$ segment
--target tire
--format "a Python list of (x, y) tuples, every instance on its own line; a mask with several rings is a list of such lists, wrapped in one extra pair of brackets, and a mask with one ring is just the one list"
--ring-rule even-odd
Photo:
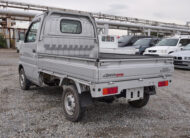
[(145, 106), (145, 104), (146, 106), (149, 100), (149, 96), (150, 98), (149, 94), (144, 94), (144, 98), (136, 101), (132, 101), (128, 103), (133, 107), (137, 108), (141, 108)]
[(22, 67), (19, 71), (19, 80), (20, 86), (22, 90), (28, 90), (30, 88), (31, 84), (31, 82), (27, 79), (23, 68)]
[(144, 55), (142, 54), (146, 51), (143, 51), (139, 54), (142, 55)]
[(62, 100), (63, 113), (66, 119), (73, 122), (77, 122), (81, 120), (83, 116), (85, 110), (84, 107), (81, 107), (80, 95), (79, 95), (77, 90), (76, 89), (73, 85), (69, 85), (68, 87), (67, 85), (63, 91)]
[(50, 83), (44, 82), (46, 85), (51, 87), (52, 86), (58, 86), (54, 84), (56, 83)]

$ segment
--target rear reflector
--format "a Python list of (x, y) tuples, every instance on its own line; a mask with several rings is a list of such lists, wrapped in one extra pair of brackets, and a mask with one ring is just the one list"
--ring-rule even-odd
[(103, 95), (115, 94), (118, 93), (118, 87), (113, 87), (111, 88), (104, 88), (103, 91)]
[(118, 74), (116, 74), (116, 77), (123, 77), (125, 75), (122, 73)]
[(168, 81), (161, 81), (163, 82), (158, 82), (158, 87), (161, 87), (168, 86)]

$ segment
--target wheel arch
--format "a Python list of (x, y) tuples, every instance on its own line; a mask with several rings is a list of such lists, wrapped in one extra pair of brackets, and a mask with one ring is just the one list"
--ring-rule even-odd
[(85, 83), (84, 83), (77, 79), (71, 78), (64, 77), (66, 78), (62, 78), (60, 81), (60, 86), (64, 87), (63, 88), (64, 91), (65, 89), (65, 87), (63, 86), (73, 85), (76, 89), (80, 97), (81, 101), (81, 105), (82, 107), (86, 107), (92, 105), (93, 103), (92, 96), (90, 90), (90, 86)]
[(84, 83), (81, 81), (77, 79), (68, 77), (65, 77), (60, 79), (60, 83), (59, 86), (62, 86), (67, 85), (65, 86), (70, 85), (74, 85), (76, 88), (79, 94), (82, 94), (82, 92), (89, 91), (90, 90), (90, 86), (85, 83)]
[(66, 77), (61, 79), (60, 80), (60, 84), (58, 85), (62, 86), (67, 85), (65, 86), (70, 85), (74, 85), (76, 88), (79, 94), (83, 93), (82, 92), (81, 87), (79, 82), (73, 79)]

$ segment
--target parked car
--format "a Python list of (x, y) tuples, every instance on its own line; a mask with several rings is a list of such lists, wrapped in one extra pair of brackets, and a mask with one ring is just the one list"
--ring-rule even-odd
[(135, 48), (133, 47), (130, 48), (126, 47), (128, 48), (123, 47), (125, 48), (118, 47), (118, 38), (117, 36), (113, 36), (99, 35), (98, 38), (99, 36), (100, 51), (100, 53), (104, 53), (117, 54), (135, 54)]
[(118, 46), (121, 47), (126, 47), (131, 46), (139, 39), (143, 38), (147, 38), (147, 36), (135, 36), (128, 35), (124, 36), (120, 37), (120, 38), (118, 42)]
[(25, 33), (23, 32), (18, 32), (17, 36), (18, 35), (16, 42), (16, 48), (18, 54), (20, 50), (20, 46), (22, 42), (23, 42), (25, 37)]
[(180, 51), (169, 54), (174, 57), (174, 64), (175, 68), (177, 68), (190, 69), (190, 44), (186, 46)]
[(30, 88), (30, 86), (34, 84), (42, 87), (45, 85), (53, 86), (52, 85), (63, 87), (63, 94), (61, 99), (63, 112), (66, 119), (74, 122), (80, 120), (83, 116), (86, 107), (92, 104), (94, 100), (98, 100), (102, 99), (106, 102), (111, 102), (117, 98), (124, 97), (132, 107), (141, 108), (147, 104), (150, 96), (155, 94), (158, 87), (168, 86), (171, 82), (172, 74), (174, 70), (173, 59), (168, 57), (162, 57), (138, 56), (134, 55), (130, 56), (118, 54), (103, 54), (99, 52), (101, 46), (98, 40), (97, 28), (94, 18), (89, 14), (80, 12), (48, 11), (43, 14), (36, 16), (31, 23), (25, 37), (25, 41), (21, 44), (20, 51), (19, 65), (18, 69), (19, 73), (19, 80), (21, 89), (26, 90)]
[(130, 47), (135, 48), (135, 54), (139, 54), (142, 55), (146, 49), (147, 48), (154, 46), (155, 46), (160, 39), (158, 38), (143, 38), (138, 40)]
[(190, 43), (190, 36), (174, 36), (176, 37), (166, 38), (162, 39), (157, 45), (156, 43), (156, 46), (149, 48), (146, 49), (144, 53), (144, 55), (152, 55), (163, 56), (167, 56), (172, 53), (175, 52), (179, 51), (185, 46)]

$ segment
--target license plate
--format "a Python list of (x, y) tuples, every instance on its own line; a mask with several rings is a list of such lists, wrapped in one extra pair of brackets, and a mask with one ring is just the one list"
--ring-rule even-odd
[(133, 101), (141, 99), (143, 99), (144, 95), (144, 88), (143, 87), (141, 88), (137, 88), (127, 89), (126, 92), (126, 99), (129, 101)]

